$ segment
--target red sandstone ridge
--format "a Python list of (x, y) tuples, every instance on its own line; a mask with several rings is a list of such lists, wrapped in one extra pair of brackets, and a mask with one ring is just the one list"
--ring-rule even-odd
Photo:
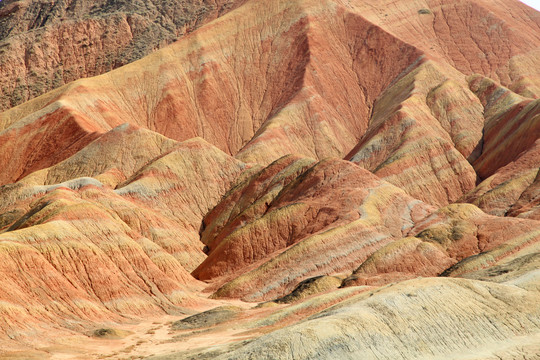
[[(404, 236), (414, 224), (434, 211), (432, 207), (408, 196), (401, 190), (379, 179), (368, 171), (346, 161), (335, 159), (328, 159), (315, 164), (306, 159), (291, 159), (286, 158), (277, 161), (236, 188), (242, 195), (237, 199), (237, 192), (230, 193), (209, 215), (211, 223), (202, 234), (209, 247), (209, 256), (192, 274), (197, 278), (203, 280), (222, 277), (219, 283), (228, 282), (217, 291), (217, 296), (242, 297), (251, 300), (269, 299), (292, 290), (298, 281), (316, 275), (349, 271), (380, 247)], [(221, 223), (225, 218), (228, 223)]]
[[(5, 335), (14, 332), (30, 333), (32, 326), (60, 326), (69, 320), (79, 329), (90, 321), (118, 320), (120, 316), (177, 312), (186, 307), (204, 304), (205, 300), (197, 297), (196, 292), (202, 285), (189, 274), (205, 257), (198, 233), (202, 216), (216, 205), (222, 194), (250, 168), (200, 139), (178, 143), (146, 130), (125, 126), (113, 130), (94, 141), (81, 151), (51, 168), (34, 173), (21, 181), (1, 188), (0, 242), (7, 275), (1, 283), (0, 298), (11, 306), (1, 310), (4, 321), (0, 329)], [(105, 151), (110, 162), (93, 163), (87, 159)], [(20, 261), (31, 261), (21, 267), (25, 277), (18, 276), (14, 269)], [(138, 157), (133, 157), (137, 150), (128, 151), (131, 162), (123, 160), (127, 150), (142, 146)], [(13, 324), (19, 321), (27, 323), (22, 330)], [(59, 304), (53, 310), (43, 311), (51, 303)], [(38, 296), (28, 288), (40, 288)], [(199, 171), (200, 165), (206, 169), (204, 173)], [(61, 182), (51, 182), (51, 177)]]
[[(99, 77), (76, 82), (3, 113), (0, 121), (5, 131), (3, 143), (19, 148), (16, 140), (7, 142), (7, 136), (40, 123), (56, 122), (55, 117), (66, 118), (65, 128), (81, 128), (80, 138), (91, 132), (104, 132), (127, 121), (177, 140), (200, 136), (224, 151), (244, 161), (267, 164), (288, 153), (297, 153), (320, 159), (326, 156), (345, 156), (355, 145), (373, 148), (368, 137), (376, 135), (378, 123), (390, 124), (393, 120), (385, 120), (389, 109), (395, 107), (401, 117), (413, 106), (414, 129), (421, 135), (426, 128), (433, 135), (423, 139), (423, 147), (434, 148), (428, 156), (435, 157), (444, 154), (447, 159), (433, 164), (433, 169), (426, 169), (426, 184), (411, 184), (410, 194), (421, 198), (427, 186), (433, 186), (432, 197), (423, 199), (439, 206), (454, 201), (473, 188), (476, 176), (466, 159), (477, 155), (483, 129), (482, 104), (468, 87), (465, 76), (482, 69), (455, 68), (453, 59), (430, 53), (423, 43), (411, 47), (406, 33), (394, 36), (381, 20), (363, 17), (358, 9), (337, 3), (303, 1), (282, 4), (275, 0), (275, 6), (251, 2), (153, 55), (140, 61)], [(496, 72), (507, 74), (501, 77), (527, 78), (534, 84), (534, 44), (539, 42), (533, 35), (519, 41), (515, 39), (507, 64), (496, 63)], [(378, 156), (377, 162), (370, 160), (375, 167), (396, 157), (408, 149), (395, 138), (401, 131), (377, 135), (387, 150), (362, 156)], [(411, 179), (402, 168), (392, 169), (398, 164), (385, 168), (380, 175), (399, 186)], [(407, 99), (406, 87), (421, 90), (427, 99), (425, 106)], [(47, 160), (32, 158), (30, 172), (49, 165)], [(261, 5), (269, 9), (268, 17), (249, 22), (251, 14), (262, 12)], [(15, 181), (28, 170), (14, 168), (6, 181)], [(434, 4), (432, 14), (414, 14), (415, 23), (425, 16), (435, 16), (439, 8)], [(471, 128), (459, 123), (469, 113), (474, 120)], [(492, 77), (495, 70), (487, 68), (481, 74)], [(435, 31), (434, 36), (446, 41), (446, 35)], [(458, 7), (452, 11), (464, 11), (464, 17), (470, 9)], [(449, 166), (453, 174), (438, 174)], [(457, 51), (458, 44), (444, 43), (448, 47)], [(271, 13), (282, 18), (280, 22), (274, 22)], [(525, 27), (524, 21), (516, 21), (516, 26)], [(367, 34), (369, 41), (358, 42)], [(402, 99), (393, 96), (402, 91)], [(460, 89), (453, 98), (453, 88)], [(85, 145), (73, 143), (74, 149)], [(336, 24), (335, 16), (344, 20)], [(452, 100), (446, 105), (442, 98)]]
[[(0, 59), (11, 59), (4, 68), (8, 92), (23, 86), (9, 76), (32, 67), (49, 74), (83, 63), (85, 68), (56, 89), (40, 94), (32, 91), (33, 75), (25, 76), (24, 98), (36, 97), (0, 113), (0, 262), (5, 279), (0, 282), (0, 359), (3, 349), (47, 349), (67, 341), (54, 339), (55, 335), (83, 337), (108, 324), (137, 330), (138, 322), (182, 320), (170, 329), (144, 327), (145, 336), (120, 341), (127, 349), (84, 355), (89, 358), (145, 357), (169, 353), (177, 346), (185, 346), (178, 358), (260, 358), (263, 343), (271, 358), (287, 358), (282, 349), (296, 348), (300, 358), (357, 358), (359, 354), (374, 358), (480, 357), (484, 354), (509, 358), (536, 353), (527, 346), (540, 336), (538, 255), (540, 248), (540, 27), (538, 13), (516, 1), (459, 0), (372, 1), (360, 0), (324, 0), (210, 2), (148, 2), (142, 15), (140, 3), (72, 1), (53, 2), (5, 1), (0, 7), (0, 34), (10, 46), (0, 46)], [(96, 56), (113, 50), (120, 62), (108, 68)], [(128, 55), (144, 46), (139, 60), (111, 70)], [(220, 347), (198, 354), (194, 347), (207, 346), (209, 338), (219, 339)], [(137, 350), (148, 337), (153, 339), (148, 351)], [(468, 342), (452, 333), (454, 327), (467, 334)], [(58, 40), (71, 31), (75, 44)], [(213, 307), (218, 308), (181, 320), (190, 313)], [(420, 338), (428, 350), (412, 349)], [(447, 337), (432, 333), (435, 323)], [(39, 39), (28, 53), (29, 39)], [(319, 333), (319, 320), (329, 326)], [(241, 341), (261, 336), (248, 345)], [(99, 351), (106, 347), (95, 338)], [(402, 325), (415, 320), (415, 328)], [(189, 14), (184, 22), (177, 14)]]

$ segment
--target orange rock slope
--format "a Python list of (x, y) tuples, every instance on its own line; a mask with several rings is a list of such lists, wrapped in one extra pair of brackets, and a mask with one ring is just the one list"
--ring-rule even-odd
[[(516, 298), (534, 299), (539, 289), (535, 258), (540, 250), (540, 15), (517, 1), (450, 0), (394, 1), (336, 0), (250, 1), (172, 44), (140, 60), (96, 77), (75, 81), (0, 113), (0, 255), (4, 278), (0, 283), (0, 348), (41, 348), (51, 337), (35, 338), (35, 334), (84, 333), (98, 324), (137, 321), (143, 317), (185, 314), (197, 309), (235, 301), (284, 303), (300, 298), (290, 309), (252, 311), (272, 315), (249, 326), (251, 336), (291, 324), (279, 320), (294, 312), (294, 322), (351, 297), (340, 309), (317, 315), (339, 325), (342, 311), (376, 301), (355, 295), (398, 281), (373, 299), (400, 297), (402, 292), (419, 293), (426, 302), (445, 303), (446, 287), (455, 290), (463, 304), (463, 318), (481, 328), (482, 319), (465, 300), (471, 291), (481, 295), (520, 287)], [(535, 336), (540, 327), (538, 312), (519, 309), (515, 314), (531, 320), (514, 336)], [(455, 354), (451, 345), (431, 339), (432, 354)], [(287, 342), (287, 329), (253, 343)], [(486, 310), (503, 334), (513, 327)], [(493, 334), (482, 333), (478, 345), (494, 342)], [(340, 357), (357, 348), (343, 345), (336, 354)], [(429, 321), (444, 322), (446, 307)], [(376, 318), (391, 322), (388, 313), (376, 311)], [(407, 301), (402, 311), (417, 311)], [(339, 341), (346, 341), (348, 334), (338, 334)], [(276, 349), (275, 358), (287, 358)], [(442, 277), (423, 281), (417, 277)], [(472, 341), (462, 348), (474, 349)]]

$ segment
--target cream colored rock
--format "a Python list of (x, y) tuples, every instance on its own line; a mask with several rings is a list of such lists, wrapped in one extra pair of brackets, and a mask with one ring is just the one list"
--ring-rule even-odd
[(537, 354), (535, 345), (540, 337), (540, 308), (538, 292), (525, 290), (510, 284), (499, 284), (461, 279), (443, 279), (427, 278), (403, 282), (361, 294), (298, 324), (267, 334), (237, 350), (219, 357), (219, 359), (374, 359), (441, 359), (488, 358), (505, 353), (534, 358)]

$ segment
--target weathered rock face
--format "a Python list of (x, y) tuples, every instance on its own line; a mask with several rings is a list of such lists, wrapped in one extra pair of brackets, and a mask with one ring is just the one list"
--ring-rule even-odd
[[(73, 0), (53, 2), (5, 1), (0, 4), (0, 62), (8, 93), (22, 87), (11, 76), (23, 70), (25, 94), (32, 96), (33, 76), (76, 68), (75, 75), (59, 82), (102, 73), (181, 36), (174, 44), (110, 72), (69, 83), (0, 113), (0, 261), (5, 280), (0, 282), (0, 348), (53, 329), (87, 330), (91, 324), (182, 312), (243, 301), (270, 301), (259, 309), (237, 310), (221, 319), (220, 309), (191, 319), (219, 318), (219, 326), (236, 320), (244, 323), (243, 336), (261, 338), (223, 358), (261, 357), (263, 346), (270, 358), (357, 358), (359, 353), (376, 358), (472, 357), (532, 354), (537, 350), (520, 344), (538, 340), (540, 318), (538, 312), (540, 229), (540, 26), (538, 14), (516, 1), (461, 0), (394, 1), (330, 0), (191, 2), (87, 2)], [(312, 315), (306, 322), (270, 333)], [(342, 301), (333, 311), (317, 313)], [(107, 66), (98, 56), (115, 61)]]
[(518, 200), (510, 209), (508, 213), (509, 216), (514, 216), (533, 219), (540, 220), (540, 172), (537, 172), (536, 178), (534, 179), (533, 183), (526, 188), (521, 194)]
[[(474, 188), (477, 176), (474, 169), (467, 159), (480, 156), (478, 145), (481, 141), (484, 123), (483, 108), (479, 101), (469, 89), (463, 75), (429, 61), (423, 61), (416, 68), (397, 81), (379, 97), (375, 105), (369, 127), (359, 144), (345, 157), (371, 171), (382, 178), (405, 190), (412, 196), (427, 202), (440, 206), (456, 200), (466, 192)], [(456, 77), (449, 79), (448, 75)]]
[[(261, 300), (283, 295), (289, 291), (301, 280), (320, 274), (350, 271), (376, 250), (386, 244), (401, 237), (418, 221), (434, 210), (431, 206), (422, 203), (406, 195), (402, 190), (382, 181), (364, 169), (343, 160), (329, 159), (318, 163), (308, 168), (305, 160), (297, 160), (288, 166), (290, 159), (285, 158), (273, 164), (236, 189), (246, 195), (237, 199), (234, 191), (208, 216), (219, 219), (229, 219), (219, 231), (215, 232), (215, 227), (206, 227), (216, 235), (208, 239), (209, 256), (193, 273), (196, 278), (206, 280), (225, 275), (228, 282), (217, 291), (216, 296), (241, 297), (251, 300)], [(266, 194), (257, 193), (267, 189)], [(203, 240), (208, 238), (204, 231)], [(221, 210), (227, 213), (215, 214)], [(235, 216), (229, 209), (240, 215)]]
[[(70, 321), (76, 326), (82, 326), (89, 321), (115, 320), (120, 316), (150, 314), (179, 311), (182, 307), (204, 304), (206, 300), (196, 298), (193, 292), (202, 287), (189, 273), (205, 258), (198, 234), (202, 216), (215, 205), (222, 195), (249, 167), (198, 138), (180, 144), (149, 131), (127, 126), (121, 126), (99, 138), (79, 152), (52, 167), (32, 174), (16, 184), (1, 187), (0, 240), (6, 275), (0, 286), (3, 324), (0, 331), (12, 337), (29, 335), (33, 324), (44, 322), (58, 326)], [(106, 159), (98, 164), (90, 160), (100, 155)], [(25, 277), (18, 276), (17, 263)], [(208, 170), (203, 173), (199, 171), (200, 165)], [(15, 324), (27, 324), (21, 329)]]
[[(461, 279), (418, 279), (395, 284), (382, 289), (361, 294), (346, 302), (296, 325), (265, 335), (237, 350), (222, 356), (218, 359), (356, 359), (360, 357), (366, 359), (394, 359), (449, 358), (515, 358), (534, 354), (538, 350), (539, 308), (537, 292), (515, 287), (509, 283), (499, 284)], [(426, 346), (418, 346), (419, 342)]]
[(464, 74), (482, 74), (528, 97), (540, 96), (537, 92), (538, 85), (534, 85), (538, 79), (539, 69), (538, 48), (540, 20), (536, 11), (517, 1), (493, 0), (455, 1), (435, 0), (404, 2), (396, 2), (389, 0), (384, 0), (374, 4), (363, 1), (350, 1), (350, 6), (364, 17), (377, 24), (394, 36), (424, 51), (428, 57), (447, 63)]
[(532, 100), (521, 97), (487, 79), (473, 76), (470, 80), (470, 86), (484, 106), (484, 114), (486, 121), (482, 142), (482, 153), (473, 164), (479, 176), (483, 179), (491, 175), (501, 167), (515, 160), (522, 153), (529, 150), (540, 137), (540, 100)]
[[(269, 163), (284, 155), (297, 152), (311, 157), (342, 156), (353, 147), (366, 128), (370, 107), (383, 88), (421, 55), (420, 51), (390, 36), (362, 18), (330, 3), (310, 2), (276, 2), (272, 5), (251, 2), (179, 42), (140, 61), (99, 77), (73, 83), (54, 92), (4, 113), (1, 121), (8, 127), (40, 109), (43, 116), (33, 120), (46, 122), (54, 116), (74, 117), (70, 122), (91, 124), (89, 131), (103, 132), (125, 122), (147, 128), (177, 140), (200, 136), (224, 151), (248, 162)], [(324, 57), (328, 53), (336, 54), (339, 61), (329, 63)], [(371, 34), (369, 44), (356, 41), (367, 33)], [(270, 12), (266, 17), (254, 19), (252, 15), (264, 11)], [(334, 23), (335, 16), (344, 17), (344, 23)], [(351, 63), (351, 68), (344, 68), (341, 63)], [(253, 44), (253, 49), (246, 48), (245, 43)], [(332, 80), (337, 77), (343, 79), (338, 83)], [(383, 72), (374, 72), (381, 65)], [(278, 23), (274, 17), (282, 18)]]
[(538, 220), (538, 173), (539, 169), (538, 160), (540, 156), (540, 141), (536, 139), (536, 142), (528, 149), (520, 154), (515, 161), (511, 162), (498, 170), (492, 175), (483, 181), (474, 189), (462, 197), (459, 201), (473, 203), (489, 214), (500, 216), (508, 216), (527, 217)]
[(344, 285), (385, 284), (391, 279), (405, 279), (419, 276), (457, 276), (505, 261), (519, 252), (526, 254), (535, 253), (540, 241), (540, 227), (538, 222), (511, 218), (499, 218), (487, 215), (474, 206), (466, 204), (454, 204), (443, 208), (421, 221), (409, 232), (407, 237), (383, 247), (372, 255), (344, 281)]
[[(511, 154), (491, 165), (493, 155), (481, 150), (514, 126), (521, 126), (517, 134), (523, 134), (535, 122), (537, 110), (529, 98), (523, 117), (527, 119), (501, 129), (482, 117), (486, 94), (480, 94), (476, 81), (472, 92), (465, 76), (474, 71), (455, 66), (453, 56), (431, 53), (423, 42), (414, 47), (400, 38), (410, 40), (409, 30), (394, 36), (383, 29), (384, 19), (364, 17), (361, 2), (355, 7), (338, 3), (305, 1), (282, 4), (276, 0), (273, 6), (251, 2), (179, 42), (140, 61), (100, 77), (77, 82), (4, 113), (0, 120), (5, 131), (3, 143), (18, 148), (17, 139), (26, 144), (35, 140), (18, 136), (26, 127), (56, 123), (63, 119), (64, 132), (76, 132), (80, 142), (70, 143), (73, 153), (91, 140), (91, 133), (103, 133), (125, 122), (140, 126), (177, 140), (200, 136), (224, 151), (244, 161), (267, 164), (291, 152), (319, 159), (329, 156), (343, 156), (354, 148), (348, 157), (416, 197), (436, 205), (447, 205), (474, 188), (477, 168), (482, 179), (514, 157), (533, 140), (525, 142)], [(481, 75), (507, 79), (527, 77), (539, 67), (527, 61), (536, 59), (531, 43), (539, 43), (533, 35), (526, 40), (515, 41), (506, 64), (500, 59)], [(16, 180), (22, 175), (50, 165), (50, 160), (31, 158), (24, 162), (30, 169), (10, 169), (3, 182)], [(414, 13), (416, 23), (451, 6), (446, 4), (430, 15)], [(251, 21), (253, 14), (264, 10), (269, 12), (268, 16)], [(452, 11), (464, 11), (463, 17), (471, 11), (464, 3)], [(435, 32), (433, 36), (447, 42), (448, 34)], [(41, 146), (59, 147), (52, 141), (38, 141)], [(406, 155), (412, 151), (423, 154), (409, 161)], [(411, 167), (419, 169), (420, 177), (406, 170)], [(525, 27), (526, 23), (516, 20), (516, 26)], [(46, 147), (36, 154), (51, 153)], [(456, 50), (459, 44), (446, 44)]]
[(52, 90), (64, 84), (81, 78), (98, 75), (139, 59), (160, 48), (171, 43), (204, 24), (239, 6), (244, 1), (187, 1), (183, 0), (165, 1), (109, 1), (63, 0), (59, 1), (3, 0), (0, 5), (0, 110), (4, 110)]

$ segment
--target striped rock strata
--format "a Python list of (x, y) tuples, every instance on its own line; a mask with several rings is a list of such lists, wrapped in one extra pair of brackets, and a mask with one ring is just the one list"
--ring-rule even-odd
[[(219, 353), (226, 358), (247, 358), (264, 354), (274, 358), (354, 358), (359, 355), (391, 358), (528, 356), (537, 353), (538, 326), (539, 156), (540, 37), (538, 13), (516, 1), (461, 0), (369, 1), (360, 0), (249, 1), (170, 45), (140, 60), (96, 77), (75, 81), (0, 113), (0, 255), (4, 279), (0, 284), (0, 347), (44, 348), (55, 343), (57, 334), (89, 331), (94, 325), (190, 312), (228, 303), (251, 307), (237, 299), (268, 302), (234, 316), (242, 325), (234, 339), (261, 338)], [(232, 334), (204, 329), (181, 335), (205, 346), (210, 338), (228, 342)], [(29, 3), (5, 1), (0, 10), (13, 9), (13, 25)], [(168, 343), (166, 330), (160, 331), (149, 351)], [(43, 54), (43, 67), (54, 63), (55, 46)], [(43, 31), (69, 31), (68, 23), (46, 26)], [(89, 75), (102, 65), (89, 57)], [(93, 355), (88, 358), (122, 357), (113, 352)], [(107, 28), (111, 18), (89, 23)], [(59, 1), (52, 6), (60, 10), (67, 2)], [(127, 30), (120, 20), (118, 35)]]
[[(71, 157), (53, 167), (37, 172), (17, 183), (1, 187), (0, 244), (5, 277), (0, 286), (3, 322), (0, 331), (14, 338), (29, 336), (37, 323), (78, 328), (92, 321), (117, 320), (122, 316), (177, 312), (186, 307), (203, 305), (205, 301), (194, 294), (202, 286), (189, 273), (205, 258), (198, 234), (202, 216), (215, 205), (222, 195), (241, 174), (250, 168), (199, 139), (178, 143), (146, 130), (125, 126), (113, 130)], [(144, 144), (150, 145), (129, 161), (123, 161), (122, 154)], [(85, 160), (101, 151), (106, 153), (110, 161), (97, 164)], [(164, 198), (169, 201), (156, 206), (156, 200)], [(76, 177), (57, 184), (66, 175)], [(204, 173), (199, 172), (199, 165), (209, 169)]]

